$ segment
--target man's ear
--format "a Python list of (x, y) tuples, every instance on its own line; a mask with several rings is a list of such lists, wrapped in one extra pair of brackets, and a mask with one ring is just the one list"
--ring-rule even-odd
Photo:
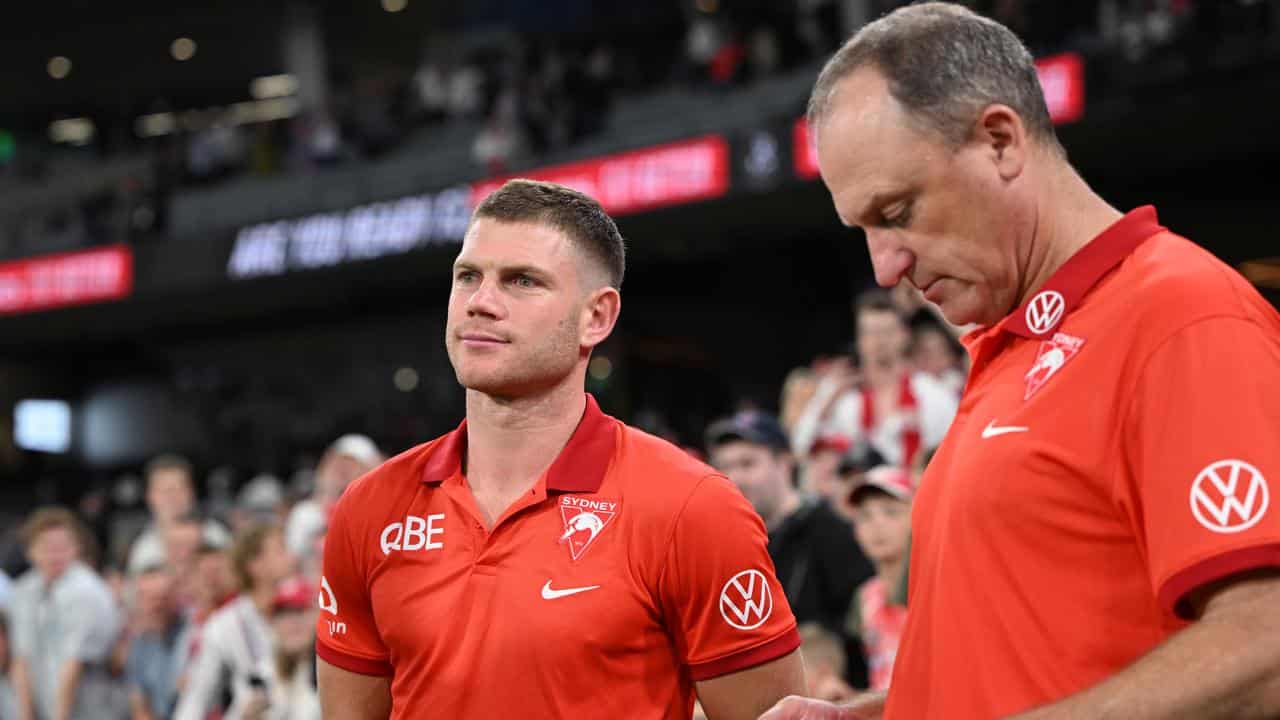
[(973, 140), (983, 148), (1003, 180), (1013, 180), (1021, 174), (1026, 163), (1029, 150), (1029, 140), (1026, 128), (1020, 116), (1010, 107), (1000, 104), (993, 104), (984, 109), (975, 123)]
[(621, 309), (621, 300), (619, 291), (615, 288), (606, 285), (592, 292), (588, 297), (583, 308), (583, 319), (580, 344), (585, 347), (594, 348), (608, 338), (617, 322)]

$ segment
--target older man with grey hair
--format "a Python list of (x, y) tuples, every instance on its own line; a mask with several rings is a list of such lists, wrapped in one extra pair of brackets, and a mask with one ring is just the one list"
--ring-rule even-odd
[(913, 518), (909, 614), (887, 697), (869, 694), (844, 707), (793, 697), (780, 702), (765, 718), (1032, 719), (1280, 718), (1280, 643), (1269, 637), (1280, 624), (1280, 514), (1269, 505), (1269, 482), (1280, 476), (1280, 315), (1237, 273), (1200, 248), (1160, 226), (1152, 206), (1121, 213), (1097, 195), (1073, 169), (1050, 121), (1032, 59), (1011, 30), (955, 4), (930, 2), (904, 7), (861, 29), (829, 62), (816, 81), (809, 110), (822, 176), (843, 224), (863, 229), (878, 284), (911, 283), (953, 323), (979, 326), (963, 339), (973, 362), (957, 417), (920, 483)]

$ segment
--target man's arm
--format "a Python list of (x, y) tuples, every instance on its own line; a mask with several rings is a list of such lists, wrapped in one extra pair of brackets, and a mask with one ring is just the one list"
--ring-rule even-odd
[(139, 688), (135, 686), (130, 688), (130, 716), (131, 720), (156, 720), (151, 712), (145, 697)]
[(388, 720), (392, 706), (389, 678), (358, 674), (336, 667), (317, 656), (318, 686), (323, 720)]
[(205, 624), (200, 649), (190, 664), (174, 715), (174, 720), (204, 720), (221, 688), (223, 663), (222, 656), (216, 645), (216, 638), (210, 627), (210, 623)]
[(837, 705), (823, 701), (794, 695), (785, 698), (764, 714), (758, 720), (881, 720), (884, 711), (886, 698), (883, 692), (871, 692), (861, 695), (847, 704)]
[(34, 700), (27, 663), (24, 657), (15, 657), (12, 663), (11, 672), (19, 720), (34, 720)]
[(1065, 720), (1069, 718), (1144, 720), (1244, 720), (1280, 717), (1280, 643), (1273, 639), (1280, 636), (1280, 571), (1266, 570), (1243, 574), (1190, 595), (1191, 606), (1199, 620), (1129, 667), (1095, 687), (1048, 706), (1017, 716), (1014, 720)]
[(78, 659), (72, 659), (63, 664), (59, 674), (59, 679), (54, 716), (54, 720), (70, 720), (75, 709), (76, 697), (83, 671), (83, 662)]
[(708, 720), (754, 720), (785, 696), (805, 692), (804, 666), (798, 649), (784, 656), (754, 667), (696, 683), (697, 696)]

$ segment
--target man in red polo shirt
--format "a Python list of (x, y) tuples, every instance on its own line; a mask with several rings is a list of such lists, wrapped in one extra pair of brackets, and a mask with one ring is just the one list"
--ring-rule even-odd
[(619, 313), (625, 249), (613, 221), (587, 196), (552, 184), (513, 180), (478, 206), (454, 267), (446, 333), (448, 355), (467, 394), (467, 419), (448, 435), (401, 454), (351, 485), (335, 507), (325, 545), (318, 629), (319, 680), (325, 718), (333, 720), (404, 718), (642, 718), (688, 720), (696, 694), (710, 720), (755, 718), (780, 698), (805, 687), (796, 625), (767, 553), (765, 528), (749, 503), (724, 476), (673, 446), (605, 416), (582, 388), (591, 351), (611, 333)]
[(1280, 316), (1240, 276), (1203, 250), (1160, 226), (1153, 207), (1122, 214), (1098, 197), (1072, 169), (1054, 134), (1029, 54), (1009, 30), (953, 4), (924, 3), (899, 10), (864, 28), (831, 59), (816, 84), (809, 109), (824, 181), (845, 224), (864, 228), (878, 283), (911, 282), (955, 324), (979, 324), (964, 340), (973, 363), (956, 419), (921, 481), (914, 508), (908, 618), (887, 697), (866, 696), (844, 707), (788, 698), (765, 718), (1020, 719), (1272, 718), (1280, 715), (1280, 643), (1269, 636), (1280, 624), (1280, 510), (1270, 496), (1280, 470)]

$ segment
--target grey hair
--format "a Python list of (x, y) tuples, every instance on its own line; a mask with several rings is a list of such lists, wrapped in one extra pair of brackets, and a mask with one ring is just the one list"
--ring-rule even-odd
[(885, 76), (891, 96), (924, 128), (935, 131), (954, 148), (966, 142), (981, 111), (994, 103), (1011, 107), (1020, 117), (1031, 136), (1062, 154), (1030, 53), (1013, 31), (960, 5), (944, 2), (925, 2), (902, 7), (861, 28), (827, 62), (818, 77), (809, 100), (807, 115), (810, 125), (816, 128), (829, 115), (838, 83), (862, 67), (872, 66)]

